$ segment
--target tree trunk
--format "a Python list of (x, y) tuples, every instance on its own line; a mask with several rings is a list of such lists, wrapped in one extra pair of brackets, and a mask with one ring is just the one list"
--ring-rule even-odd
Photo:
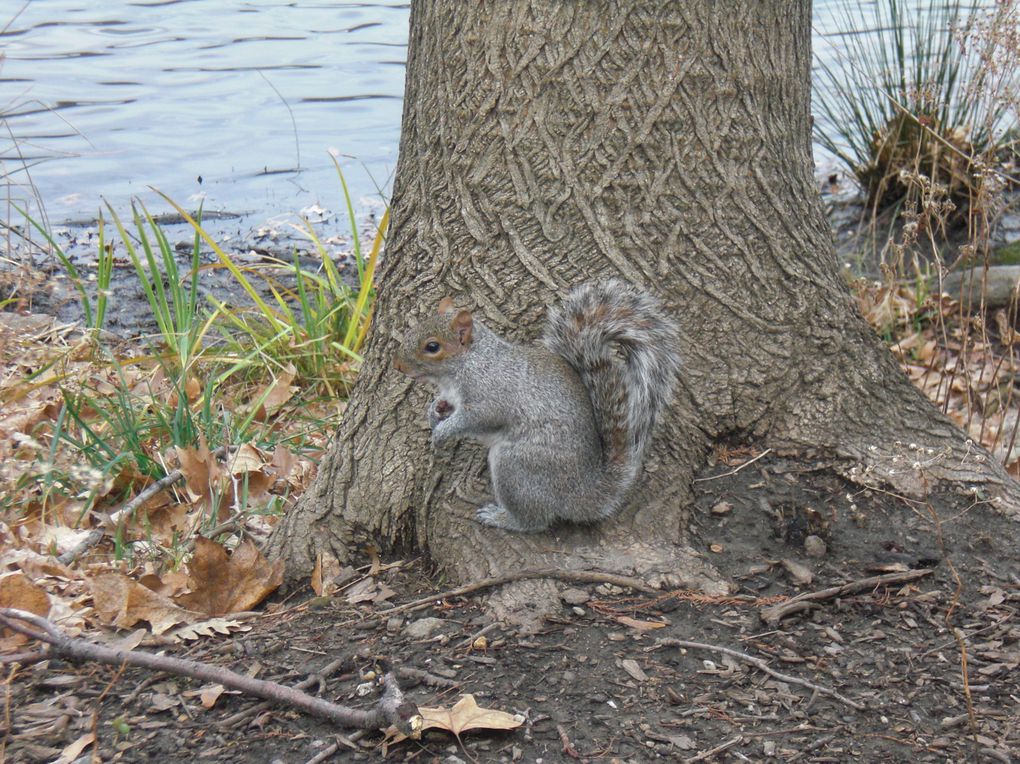
[[(917, 493), (943, 480), (980, 482), (1015, 513), (1017, 485), (911, 387), (891, 356), (860, 317), (840, 272), (813, 178), (810, 137), (810, 1), (578, 2), (523, 0), (476, 3), (422, 0), (412, 7), (405, 110), (389, 240), (370, 346), (341, 429), (311, 489), (281, 524), (269, 545), (295, 578), (307, 576), (319, 554), (346, 559), (364, 543), (421, 550), (459, 580), (530, 567), (601, 568), (713, 589), (712, 572), (688, 546), (687, 529), (692, 479), (718, 441), (782, 448), (830, 463), (853, 478)], [(389, 361), (404, 327), (449, 295), (482, 314), (491, 328), (523, 342), (537, 336), (546, 306), (579, 282), (615, 275), (658, 293), (682, 326), (683, 360), (679, 394), (656, 439), (641, 485), (626, 512), (596, 528), (561, 527), (535, 537), (509, 534), (477, 525), (470, 518), (489, 490), (483, 448), (466, 443), (438, 452), (431, 450), (424, 413), (430, 392), (392, 370)]]

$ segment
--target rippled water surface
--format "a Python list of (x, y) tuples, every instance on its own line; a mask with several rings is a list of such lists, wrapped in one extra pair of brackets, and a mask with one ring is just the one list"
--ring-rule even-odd
[[(341, 154), (348, 181), (356, 198), (388, 190), (397, 155), (409, 11), (406, 2), (339, 3), (310, 0), (227, 2), (220, 0), (162, 0), (127, 2), (86, 2), (82, 0), (30, 0), (19, 14), (9, 1), (0, 12), (0, 25), (12, 20), (0, 39), (5, 56), (0, 73), (0, 106), (17, 141), (0, 135), (0, 149), (26, 200), (31, 179), (52, 221), (92, 219), (103, 197), (120, 206), (151, 184), (190, 207), (202, 197), (207, 210), (247, 211), (263, 217), (316, 205), (339, 208), (339, 186), (328, 152)], [(817, 0), (815, 7), (815, 49), (826, 58), (835, 55), (841, 41), (826, 34), (839, 0)], [(17, 151), (23, 155), (29, 174), (22, 171)]]
[[(353, 194), (367, 196), (387, 184), (396, 162), (409, 11), (405, 2), (344, 3), (291, 0), (284, 2), (218, 2), (214, 0), (175, 0), (97, 3), (80, 0), (32, 0), (10, 24), (0, 40), (5, 56), (0, 73), (0, 103), (18, 143), (15, 149), (7, 135), (0, 138), (8, 173), (15, 169), (19, 150), (51, 220), (91, 218), (103, 196), (118, 205), (152, 185), (190, 205), (204, 193), (206, 208), (271, 214), (319, 203), (336, 208), (340, 188), (328, 151), (357, 158), (341, 159)], [(0, 16), (2, 26), (18, 9), (8, 2)], [(29, 179), (22, 170), (13, 176), (24, 186)]]

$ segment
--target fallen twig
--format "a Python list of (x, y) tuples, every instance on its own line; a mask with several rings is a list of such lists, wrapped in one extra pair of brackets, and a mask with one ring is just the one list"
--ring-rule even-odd
[(320, 764), (332, 758), (339, 750), (341, 743), (354, 750), (359, 750), (356, 742), (366, 733), (363, 731), (358, 731), (347, 737), (343, 736), (337, 736), (337, 741), (329, 745), (304, 764)]
[(772, 669), (764, 660), (733, 649), (707, 643), (695, 642), (671, 638), (663, 638), (656, 641), (656, 645), (671, 647), (679, 647), (706, 650), (730, 656), (751, 665), (781, 681), (801, 686), (831, 697), (857, 710), (863, 710), (863, 706), (831, 689), (813, 683)]
[(405, 699), (393, 671), (384, 675), (385, 691), (373, 709), (365, 710), (341, 706), (277, 683), (248, 677), (220, 667), (170, 656), (115, 649), (68, 636), (48, 620), (28, 612), (10, 608), (0, 608), (0, 623), (8, 628), (45, 643), (59, 656), (76, 661), (90, 661), (115, 666), (129, 665), (193, 678), (214, 683), (275, 702), (291, 706), (309, 714), (324, 718), (341, 726), (365, 729), (383, 729), (393, 724), (406, 735), (422, 723), (416, 705)]
[(567, 756), (574, 759), (578, 759), (582, 758), (581, 756), (571, 743), (569, 736), (565, 728), (562, 724), (557, 724), (556, 729), (561, 741), (561, 752)]
[(760, 613), (763, 621), (773, 625), (788, 615), (808, 609), (816, 602), (868, 590), (883, 585), (913, 581), (931, 574), (933, 569), (920, 569), (869, 577), (819, 591), (805, 593), (773, 606), (763, 608)]
[(692, 757), (685, 759), (685, 764), (694, 764), (698, 762), (707, 760), (729, 748), (742, 742), (742, 736), (737, 736), (710, 749), (702, 752)]
[(375, 613), (375, 617), (386, 617), (397, 613), (418, 610), (432, 605), (436, 602), (447, 598), (466, 595), (489, 588), (523, 580), (548, 578), (577, 583), (606, 583), (648, 593), (656, 593), (660, 592), (640, 579), (597, 571), (567, 570), (552, 568), (545, 568), (522, 571), (506, 575), (487, 578), (450, 590), (442, 592)]
[[(100, 527), (93, 530), (78, 544), (57, 558), (61, 564), (68, 565), (76, 561), (87, 552), (100, 543), (107, 533), (109, 528), (115, 528), (125, 518), (129, 516), (143, 504), (154, 496), (170, 487), (184, 478), (184, 472), (178, 467), (170, 472), (162, 478), (149, 485), (136, 496), (108, 516), (108, 520)], [(211, 453), (216, 458), (222, 458), (233, 450), (236, 450), (237, 446), (220, 446)]]
[(503, 627), (503, 626), (498, 620), (487, 625), (460, 642), (457, 646), (459, 648), (470, 648), (479, 638), (484, 636), (493, 631)]
[(20, 653), (0, 655), (0, 664), (18, 664), (24, 667), (40, 661), (45, 660), (49, 657), (45, 652), (39, 651), (30, 651)]
[(401, 666), (397, 668), (398, 676), (406, 680), (423, 683), (429, 686), (444, 689), (452, 689), (461, 686), (457, 681), (435, 675), (425, 671), (411, 667)]
[[(109, 526), (114, 527), (125, 517), (131, 514), (146, 501), (182, 479), (184, 475), (180, 469), (174, 469), (164, 477), (149, 485), (136, 496), (109, 516)], [(61, 564), (68, 565), (76, 561), (88, 551), (100, 543), (108, 531), (105, 525), (94, 529), (80, 542), (74, 547), (61, 555), (57, 559)]]
[(730, 476), (736, 474), (751, 464), (761, 459), (765, 456), (771, 453), (772, 449), (768, 448), (758, 455), (751, 459), (741, 464), (732, 470), (722, 473), (702, 478), (696, 478), (691, 482), (705, 482)]

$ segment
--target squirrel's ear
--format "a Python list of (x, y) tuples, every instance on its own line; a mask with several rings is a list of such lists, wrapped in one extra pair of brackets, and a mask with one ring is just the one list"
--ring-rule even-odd
[(451, 297), (448, 296), (441, 299), (438, 306), (438, 312), (440, 315), (451, 312), (455, 309), (454, 302)]
[(457, 333), (459, 341), (461, 345), (466, 345), (470, 344), (472, 335), (473, 321), (470, 311), (462, 309), (455, 316), (451, 324), (451, 328)]

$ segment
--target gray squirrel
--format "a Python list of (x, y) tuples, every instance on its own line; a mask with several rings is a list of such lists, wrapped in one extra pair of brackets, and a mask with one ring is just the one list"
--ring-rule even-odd
[(439, 311), (408, 330), (395, 359), (395, 368), (417, 380), (429, 382), (439, 389), (427, 412), (434, 447), (463, 435), (486, 445), (495, 501), (476, 510), (476, 519), (485, 525), (517, 532), (540, 532), (558, 519), (590, 524), (614, 515), (637, 476), (660, 413), (669, 403), (680, 363), (676, 325), (653, 296), (617, 279), (575, 287), (559, 307), (551, 307), (541, 345), (517, 345), (504, 340), (465, 310), (456, 310), (448, 297), (439, 303)]

